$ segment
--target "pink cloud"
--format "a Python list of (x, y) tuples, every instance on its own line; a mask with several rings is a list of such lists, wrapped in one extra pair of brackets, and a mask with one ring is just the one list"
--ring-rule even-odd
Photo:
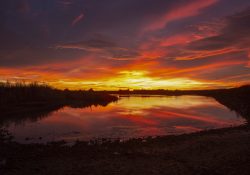
[(170, 36), (170, 37), (163, 39), (160, 43), (161, 46), (171, 46), (181, 44), (185, 44), (194, 40), (195, 38), (195, 36), (190, 34), (180, 34), (178, 35)]
[(144, 28), (144, 32), (147, 31), (151, 31), (158, 30), (163, 28), (170, 22), (198, 15), (202, 9), (206, 8), (218, 2), (218, 0), (202, 0), (204, 1), (199, 0), (195, 0), (188, 4), (177, 7), (167, 12), (163, 15), (157, 19), (150, 23)]
[(248, 62), (247, 67), (250, 68), (250, 50), (248, 53), (248, 57), (249, 61)]
[(75, 18), (72, 22), (72, 26), (74, 26), (78, 23), (83, 19), (85, 15), (82, 13), (80, 15)]

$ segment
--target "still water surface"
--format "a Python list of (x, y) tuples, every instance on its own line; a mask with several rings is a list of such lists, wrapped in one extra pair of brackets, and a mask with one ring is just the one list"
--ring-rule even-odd
[(70, 141), (81, 140), (87, 140), (97, 138), (119, 138), (124, 139), (141, 137), (177, 134), (194, 132), (207, 129), (227, 127), (230, 126), (243, 124), (245, 120), (216, 101), (212, 98), (199, 96), (180, 96), (176, 97), (172, 96), (156, 96), (144, 97), (135, 96), (131, 97), (122, 97), (119, 101), (112, 103), (105, 107), (100, 106), (88, 108), (75, 108), (65, 107), (50, 113), (46, 116), (36, 121), (27, 120), (20, 123), (12, 123), (8, 125), (9, 131), (15, 136), (15, 140), (23, 143), (55, 141), (60, 140)]

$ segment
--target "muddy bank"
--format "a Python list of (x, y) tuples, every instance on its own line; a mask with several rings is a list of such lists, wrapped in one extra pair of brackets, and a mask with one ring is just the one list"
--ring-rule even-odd
[(208, 131), (203, 131), (198, 133), (181, 135), (142, 139), (135, 139), (122, 143), (118, 141), (112, 143), (108, 141), (100, 145), (93, 142), (89, 143), (85, 142), (77, 142), (73, 147), (65, 146), (63, 142), (53, 143), (46, 145), (40, 145), (36, 144), (24, 145), (12, 142), (6, 143), (1, 142), (0, 156), (1, 168), (0, 173), (3, 174), (103, 174), (144, 174), (172, 174), (176, 175), (183, 174), (222, 174), (231, 175), (235, 174), (248, 175), (250, 171), (250, 131), (249, 126), (239, 126), (241, 127), (214, 130)]

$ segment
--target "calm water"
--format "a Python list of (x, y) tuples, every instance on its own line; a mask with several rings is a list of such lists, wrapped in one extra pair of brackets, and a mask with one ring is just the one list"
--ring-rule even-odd
[(105, 107), (75, 108), (65, 107), (57, 111), (52, 112), (45, 117), (33, 121), (27, 120), (20, 123), (9, 123), (7, 127), (12, 134), (14, 135), (16, 140), (20, 142), (43, 142), (61, 140), (63, 139), (67, 141), (83, 140), (87, 140), (95, 138), (121, 138), (125, 139), (137, 137), (152, 136), (176, 134), (194, 132), (207, 129), (227, 127), (233, 125), (239, 125), (245, 122), (245, 120), (217, 102), (212, 98), (197, 96), (161, 97), (162, 96), (141, 97), (136, 96), (132, 97), (123, 97), (117, 103), (112, 103)]

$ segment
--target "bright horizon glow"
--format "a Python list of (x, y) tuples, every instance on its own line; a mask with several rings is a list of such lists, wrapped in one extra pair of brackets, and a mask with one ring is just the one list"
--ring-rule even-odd
[[(139, 89), (148, 90), (155, 90), (159, 89), (172, 90), (194, 90), (227, 88), (236, 87), (232, 84), (224, 83), (220, 82), (216, 82), (196, 80), (188, 78), (183, 77), (179, 78), (171, 78), (165, 79), (158, 77), (151, 77), (148, 71), (134, 70), (132, 71), (124, 70), (117, 73), (117, 74), (112, 77), (99, 79), (100, 80), (83, 80), (79, 79), (75, 80), (65, 79), (60, 80), (60, 78), (57, 80), (53, 80), (47, 79), (47, 81), (39, 81), (39, 79), (29, 80), (31, 79), (23, 79), (19, 77), (15, 77), (7, 81), (15, 83), (16, 82), (23, 82), (28, 83), (35, 82), (47, 84), (55, 88), (61, 89), (80, 90), (87, 90), (91, 88), (98, 91), (107, 90), (128, 90), (126, 89), (135, 90), (141, 90)], [(1, 80), (0, 82), (5, 82), (8, 80)]]
[[(93, 81), (89, 80), (90, 81), (78, 80), (74, 81), (66, 80), (50, 81), (44, 83), (56, 88), (63, 89), (67, 88), (69, 89), (76, 90), (80, 89), (87, 90), (91, 88), (95, 90), (118, 90), (123, 89), (137, 90), (142, 89), (146, 90), (163, 89), (173, 90), (180, 89), (178, 90), (201, 89), (207, 89), (209, 88), (212, 83), (199, 81), (186, 78), (173, 78), (164, 80), (158, 77), (150, 77), (148, 71), (120, 71), (117, 76), (107, 79), (97, 81)], [(217, 84), (217, 86), (223, 86), (218, 84)], [(28, 82), (30, 81), (25, 81)]]

